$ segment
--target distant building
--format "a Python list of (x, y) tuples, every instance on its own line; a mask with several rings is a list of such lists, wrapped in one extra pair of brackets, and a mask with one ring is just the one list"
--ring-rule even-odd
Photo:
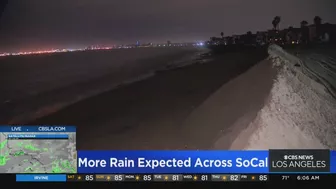
[(297, 44), (301, 41), (302, 33), (302, 29), (300, 28), (289, 27), (289, 28), (282, 30), (281, 33), (282, 36), (281, 41), (283, 44)]
[(152, 45), (152, 43), (145, 43), (138, 46), (139, 47), (151, 47)]
[(310, 25), (308, 26), (309, 30), (309, 40), (310, 42), (314, 41), (317, 37), (316, 26), (314, 25)]
[(267, 41), (268, 43), (272, 43), (281, 44), (283, 39), (284, 33), (283, 31), (273, 30), (268, 30), (267, 35)]
[(256, 43), (259, 45), (263, 45), (267, 44), (267, 32), (262, 31), (258, 31), (256, 34)]
[(329, 42), (336, 43), (336, 24), (332, 24), (326, 23), (325, 24), (317, 25), (313, 24), (308, 26), (309, 32), (309, 41), (312, 42)]
[(241, 37), (240, 35), (233, 35), (232, 38), (232, 44), (238, 44)]
[(320, 37), (323, 42), (327, 42), (336, 43), (336, 24), (332, 24), (327, 23), (323, 24), (322, 23), (320, 33)]
[(230, 36), (226, 36), (228, 37), (224, 37), (224, 45), (230, 45), (234, 43), (233, 40), (234, 42), (234, 38)]
[(256, 45), (257, 41), (256, 43), (257, 38), (257, 34), (253, 34), (252, 32), (249, 32), (245, 34), (240, 37), (238, 45), (239, 44), (252, 45)]

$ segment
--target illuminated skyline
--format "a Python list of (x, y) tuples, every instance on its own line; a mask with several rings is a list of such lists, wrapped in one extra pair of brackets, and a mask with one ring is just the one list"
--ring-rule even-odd
[(319, 15), (325, 22), (336, 23), (336, 17), (334, 9), (336, 1), (332, 0), (258, 0), (254, 1), (246, 0), (164, 0), (160, 1), (148, 0), (137, 1), (131, 0), (116, 1), (112, 0), (83, 0), (79, 1), (69, 0), (52, 1), (48, 0), (33, 0), (27, 1), (9, 0), (0, 20), (0, 52), (27, 51), (56, 48), (82, 48), (91, 44), (100, 44), (106, 46), (113, 44), (132, 44), (137, 41), (144, 42), (163, 43), (169, 40), (173, 42), (192, 42), (198, 40), (207, 40), (212, 36), (219, 36), (222, 31), (225, 35), (242, 34), (248, 31), (255, 32), (261, 30), (266, 30), (272, 27), (271, 22), (274, 16), (281, 16), (280, 27), (299, 26), (300, 21), (306, 20), (311, 24), (314, 16)]

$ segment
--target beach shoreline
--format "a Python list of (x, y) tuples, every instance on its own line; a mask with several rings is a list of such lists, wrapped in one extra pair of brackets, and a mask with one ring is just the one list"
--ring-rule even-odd
[[(302, 55), (311, 56), (308, 52), (297, 57), (278, 46), (274, 45), (264, 49), (254, 49), (238, 52), (230, 52), (219, 54), (201, 51), (191, 59), (166, 64), (160, 69), (153, 70), (151, 76), (130, 80), (126, 80), (115, 88), (98, 93), (88, 98), (84, 98), (72, 104), (61, 107), (56, 111), (42, 114), (34, 120), (23, 123), (29, 125), (72, 125), (77, 126), (77, 149), (82, 150), (239, 150), (245, 149), (249, 150), (314, 148), (318, 149), (335, 148), (334, 133), (336, 102), (326, 90), (327, 85), (320, 83), (307, 73), (305, 65), (300, 59)], [(330, 59), (324, 55), (318, 55), (324, 60)], [(330, 67), (335, 63), (329, 61)]]
[[(198, 111), (202, 112), (201, 108), (224, 84), (240, 90), (225, 90), (231, 99), (226, 100), (232, 104), (243, 99), (236, 98), (237, 95), (248, 94), (244, 89), (250, 90), (253, 81), (245, 83), (246, 78), (238, 82), (239, 87), (229, 83), (244, 75), (246, 71), (255, 66), (268, 56), (267, 51), (259, 49), (241, 53), (237, 52), (214, 56), (212, 60), (204, 64), (199, 63), (158, 73), (152, 77), (114, 89), (76, 103), (50, 115), (28, 123), (29, 125), (50, 124), (73, 125), (77, 126), (77, 148), (88, 150), (111, 150), (168, 149), (174, 150), (179, 149), (210, 149), (222, 129), (229, 128), (226, 132), (231, 133), (230, 129), (236, 129), (235, 133), (240, 133), (241, 127), (233, 128), (229, 126), (248, 110), (240, 106), (231, 114), (226, 115), (229, 121), (227, 125), (218, 124), (208, 129), (208, 133), (201, 141), (198, 136), (205, 134), (206, 123), (196, 125), (190, 124), (194, 113)], [(254, 112), (262, 107), (264, 99), (271, 87), (267, 85), (262, 85), (262, 95), (256, 94), (259, 100), (255, 101), (253, 97), (244, 99), (242, 105), (250, 105)], [(233, 139), (227, 141), (229, 147)], [(261, 74), (258, 80), (262, 80), (263, 76)], [(266, 68), (262, 73), (269, 72)], [(229, 105), (226, 110), (230, 113)], [(271, 80), (266, 80), (271, 84)]]
[[(74, 52), (51, 55), (38, 55), (22, 57), (9, 57), (0, 65), (1, 69), (4, 73), (3, 93), (1, 93), (0, 98), (3, 102), (0, 105), (0, 110), (5, 113), (0, 115), (0, 123), (5, 124), (23, 124), (38, 118), (54, 113), (71, 104), (116, 88), (151, 77), (159, 71), (169, 70), (179, 66), (185, 66), (192, 63), (204, 53), (209, 52), (205, 49), (197, 48), (171, 48), (163, 49), (148, 48), (144, 49), (124, 49), (99, 52)], [(128, 52), (131, 56), (125, 56)], [(74, 63), (74, 59), (80, 59)], [(207, 61), (203, 59), (199, 61)], [(25, 70), (24, 74), (21, 70)]]

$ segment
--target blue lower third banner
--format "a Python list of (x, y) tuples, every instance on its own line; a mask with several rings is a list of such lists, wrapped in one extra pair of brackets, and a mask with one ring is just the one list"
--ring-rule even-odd
[(66, 180), (66, 175), (64, 174), (46, 175), (48, 174), (20, 174), (16, 175), (16, 181), (19, 182), (65, 182)]
[(77, 155), (78, 155), (77, 169), (78, 173), (268, 173), (269, 171), (269, 151), (78, 151)]
[(122, 174), (129, 173), (143, 173), (147, 174), (152, 173), (208, 173), (212, 174), (217, 173), (283, 173), (336, 173), (336, 152), (322, 149), (313, 150), (301, 149), (298, 150), (286, 149), (285, 150), (253, 151), (164, 151), (78, 151), (78, 156), (77, 169), (78, 173), (118, 173)]
[(330, 154), (330, 172), (332, 173), (336, 173), (336, 151), (331, 151)]

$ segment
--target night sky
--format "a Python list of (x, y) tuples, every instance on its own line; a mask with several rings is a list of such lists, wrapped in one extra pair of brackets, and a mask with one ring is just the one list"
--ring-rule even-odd
[(266, 30), (272, 28), (271, 22), (274, 16), (281, 15), (280, 27), (299, 26), (300, 21), (306, 20), (311, 24), (314, 16), (319, 15), (325, 22), (336, 23), (336, 0), (9, 0), (0, 20), (0, 52), (6, 51), (31, 50), (50, 48), (74, 48), (97, 44), (108, 45), (126, 43), (134, 43), (138, 40), (142, 42), (165, 42), (169, 39), (173, 42), (185, 42), (208, 39), (212, 36), (219, 36), (222, 30), (225, 35), (240, 34), (250, 31)]

